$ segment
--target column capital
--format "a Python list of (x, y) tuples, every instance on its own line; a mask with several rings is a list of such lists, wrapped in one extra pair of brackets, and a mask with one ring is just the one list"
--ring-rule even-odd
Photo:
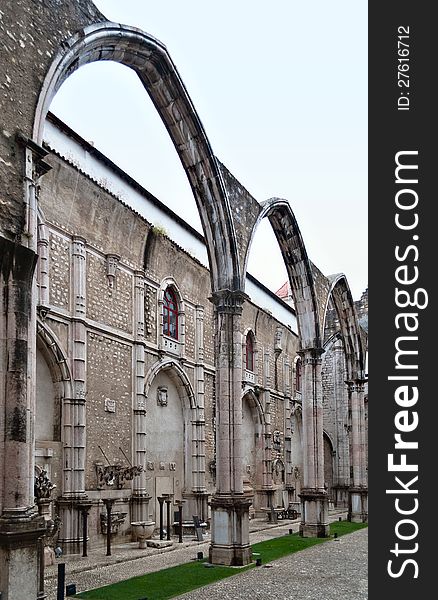
[(237, 314), (241, 314), (244, 302), (250, 299), (246, 293), (240, 290), (232, 290), (227, 289), (223, 290), (219, 290), (213, 293), (209, 299), (220, 313)]
[(311, 348), (299, 349), (298, 353), (300, 356), (303, 363), (310, 363), (320, 361), (322, 354), (326, 351), (322, 348), (318, 347)]

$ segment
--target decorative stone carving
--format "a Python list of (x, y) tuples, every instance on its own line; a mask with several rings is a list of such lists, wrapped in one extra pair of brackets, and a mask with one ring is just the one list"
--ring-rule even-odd
[(273, 461), (272, 466), (272, 473), (273, 483), (276, 484), (280, 484), (284, 482), (285, 478), (285, 467), (283, 461), (278, 458)]
[(273, 433), (273, 450), (276, 451), (280, 451), (281, 447), (281, 432), (277, 430), (276, 429)]
[(106, 269), (109, 287), (112, 288), (114, 287), (117, 271), (118, 264), (120, 260), (120, 256), (115, 254), (106, 254)]
[(157, 405), (160, 406), (167, 406), (168, 404), (168, 388), (165, 386), (159, 386), (157, 389)]
[(103, 465), (100, 463), (96, 463), (97, 481), (97, 488), (102, 489), (106, 486), (111, 487), (113, 486), (117, 489), (122, 489), (126, 481), (130, 481), (135, 477), (140, 475), (143, 471), (143, 466), (132, 466), (128, 467), (121, 465)]
[(170, 462), (169, 465), (169, 470), (172, 471), (176, 471), (176, 463), (174, 462)]
[(34, 487), (34, 494), (37, 502), (41, 499), (51, 499), (52, 490), (56, 488), (56, 485), (51, 482), (47, 475), (47, 471), (39, 467), (36, 467), (37, 471), (35, 476)]
[(149, 470), (153, 471), (155, 467), (154, 462), (150, 461), (148, 461), (147, 464), (147, 470)]
[(159, 469), (161, 470), (165, 470), (165, 463), (161, 461), (159, 464)]
[(116, 403), (114, 399), (106, 398), (105, 399), (105, 410), (106, 412), (115, 413), (116, 411)]
[[(120, 526), (124, 523), (127, 513), (125, 512), (112, 512), (111, 515), (111, 534), (117, 534)], [(101, 534), (106, 535), (107, 531), (107, 513), (100, 513)]]

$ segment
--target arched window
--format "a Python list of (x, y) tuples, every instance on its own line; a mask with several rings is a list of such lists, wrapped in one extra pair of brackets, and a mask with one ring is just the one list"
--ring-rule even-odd
[(174, 290), (169, 286), (164, 293), (163, 316), (163, 334), (172, 338), (178, 341), (178, 302)]
[(296, 361), (295, 372), (295, 391), (297, 392), (301, 392), (301, 388), (302, 370), (302, 362), (300, 358)]
[(254, 343), (253, 334), (249, 331), (246, 337), (246, 370), (253, 372), (254, 372)]

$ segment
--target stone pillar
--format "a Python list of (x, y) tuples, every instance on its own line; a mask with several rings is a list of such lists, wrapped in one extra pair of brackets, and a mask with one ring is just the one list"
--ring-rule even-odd
[(350, 486), (350, 460), (348, 416), (348, 396), (347, 389), (345, 385), (345, 354), (342, 342), (339, 340), (333, 345), (333, 378), (335, 409), (336, 454), (336, 467), (334, 470), (334, 479), (333, 486), (336, 496), (336, 506), (347, 508), (349, 495), (348, 491)]
[(353, 477), (352, 478), (352, 484), (349, 490), (349, 520), (353, 522), (365, 522), (367, 519), (367, 491), (365, 473), (365, 445), (364, 426), (364, 383), (361, 379), (347, 382), (351, 414), (351, 460)]
[(284, 411), (285, 431), (284, 441), (285, 445), (285, 480), (286, 488), (289, 492), (289, 502), (292, 499), (290, 495), (294, 488), (294, 485), (292, 469), (292, 435), (291, 412), (291, 401), (290, 374), (291, 368), (287, 358), (284, 363), (283, 379), (284, 383), (285, 403)]
[(46, 229), (43, 223), (39, 223), (38, 228), (38, 258), (37, 273), (38, 295), (38, 306), (47, 308), (49, 304), (49, 242)]
[(265, 423), (264, 432), (264, 450), (263, 473), (263, 488), (266, 493), (266, 506), (268, 506), (268, 491), (272, 490), (272, 438), (271, 415), (271, 391), (270, 393), (271, 383), (269, 357), (269, 353), (264, 351), (263, 358), (263, 382), (264, 390), (263, 394)]
[(244, 293), (238, 291), (232, 292), (228, 290), (214, 293), (212, 300), (215, 306), (216, 339), (215, 343), (216, 359), (216, 418), (217, 486), (216, 493), (211, 501), (212, 517), (211, 543), (209, 557), (212, 564), (235, 565), (245, 565), (251, 561), (251, 551), (249, 543), (249, 509), (252, 499), (244, 496), (243, 491), (242, 438), (242, 402), (241, 393), (242, 371), (242, 348), (241, 317), (243, 303), (246, 297)]
[[(16, 138), (24, 154), (23, 187), (23, 218), (21, 234), (21, 243), (0, 237), (0, 415), (0, 518), (0, 588), (3, 600), (32, 600), (37, 598), (39, 586), (38, 554), (39, 538), (45, 531), (44, 519), (39, 516), (34, 504), (33, 485), (33, 468), (35, 383), (36, 321), (36, 288), (34, 273), (37, 257), (37, 201), (39, 178), (50, 169), (49, 165), (43, 160), (48, 152), (20, 133)], [(22, 576), (23, 563), (26, 565), (26, 578)]]
[[(29, 363), (30, 345), (35, 337), (31, 331), (33, 321), (31, 316), (35, 308), (32, 303), (32, 288), (36, 257), (35, 251), (0, 237), (0, 415), (0, 496), (0, 588), (3, 600), (34, 600), (38, 595), (38, 539), (45, 531), (44, 519), (40, 517), (34, 504), (32, 451), (33, 445), (32, 402), (30, 380), (33, 365)], [(23, 564), (25, 564), (27, 576), (23, 579)]]
[(86, 371), (87, 333), (85, 321), (86, 313), (86, 240), (78, 236), (73, 236), (72, 262), (73, 314), (71, 334), (72, 338), (72, 359), (73, 397), (64, 401), (63, 427), (64, 439), (63, 495), (57, 502), (62, 523), (59, 541), (65, 553), (79, 552), (82, 539), (81, 521), (77, 503), (85, 498), (86, 400)]
[(146, 489), (146, 417), (144, 389), (145, 385), (145, 317), (144, 312), (145, 280), (143, 271), (135, 271), (134, 276), (134, 322), (135, 342), (134, 346), (135, 376), (134, 419), (134, 464), (143, 467), (143, 471), (133, 479), (132, 518), (133, 522), (149, 521), (148, 509), (150, 497)]
[(302, 410), (303, 432), (303, 450), (304, 484), (300, 495), (302, 506), (302, 520), (300, 526), (300, 534), (304, 537), (325, 537), (329, 535), (328, 514), (328, 497), (324, 485), (324, 461), (323, 428), (322, 379), (321, 375), (322, 365), (321, 355), (324, 351), (318, 348), (304, 349), (300, 353), (302, 357)]
[[(192, 424), (192, 461), (193, 483), (193, 491), (198, 494), (206, 494), (205, 473), (205, 427), (204, 392), (205, 371), (204, 366), (204, 308), (199, 305), (196, 308), (196, 322), (195, 361), (196, 359), (195, 374), (196, 417)], [(206, 507), (203, 506), (198, 509), (199, 513), (204, 512)]]

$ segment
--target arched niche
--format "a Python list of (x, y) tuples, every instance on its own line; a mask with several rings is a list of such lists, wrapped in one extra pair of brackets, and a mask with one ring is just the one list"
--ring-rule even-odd
[(71, 377), (65, 354), (61, 347), (61, 344), (49, 327), (38, 320), (37, 325), (36, 370), (36, 394), (34, 427), (35, 425), (35, 464), (47, 471), (48, 477), (56, 487), (53, 497), (61, 496), (65, 488), (63, 464), (65, 457), (65, 433), (63, 425), (64, 400), (71, 398)]
[(145, 379), (146, 415), (145, 423), (146, 429), (146, 483), (148, 494), (154, 499), (149, 505), (151, 511), (150, 516), (157, 524), (159, 504), (156, 497), (171, 493), (176, 501), (191, 495), (193, 483), (193, 470), (197, 471), (199, 466), (194, 464), (197, 458), (192, 456), (193, 431), (192, 424), (196, 419), (195, 400), (192, 388), (186, 374), (177, 363), (169, 358), (156, 363), (149, 371)]

